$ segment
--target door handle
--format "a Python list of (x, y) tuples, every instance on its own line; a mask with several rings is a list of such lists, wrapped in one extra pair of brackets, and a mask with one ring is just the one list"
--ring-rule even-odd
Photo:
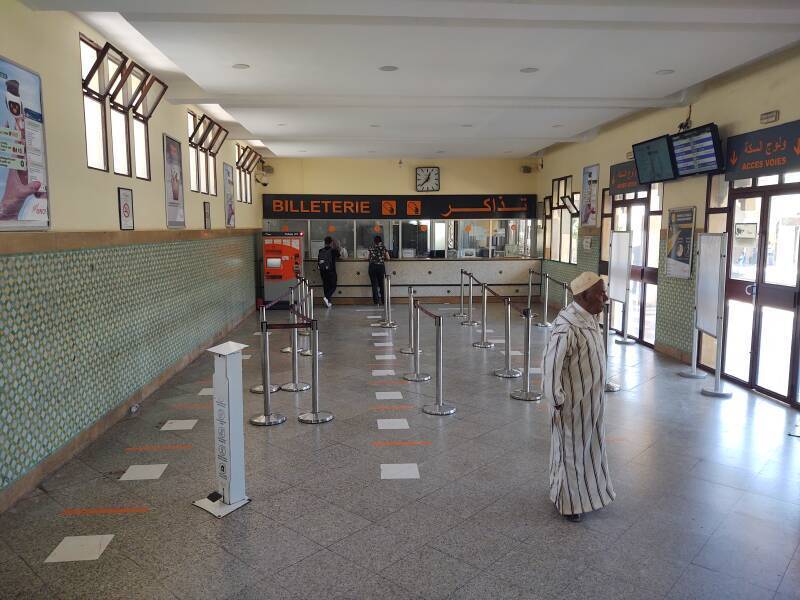
[(757, 284), (750, 284), (745, 287), (745, 291), (746, 295), (755, 297), (757, 294)]

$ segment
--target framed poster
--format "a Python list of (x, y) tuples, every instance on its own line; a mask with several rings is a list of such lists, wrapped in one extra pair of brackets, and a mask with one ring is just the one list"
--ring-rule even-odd
[(49, 225), (49, 191), (46, 162), (46, 153), (42, 101), (41, 78), (35, 73), (0, 56), (0, 230), (48, 229)]
[(210, 206), (210, 202), (206, 201), (207, 202), (203, 202), (204, 220), (204, 229), (211, 229), (211, 219)]
[(668, 231), (666, 250), (666, 273), (668, 277), (686, 279), (690, 278), (692, 265), (695, 213), (695, 207), (675, 208), (669, 210)]
[(225, 226), (229, 228), (235, 227), (234, 176), (234, 167), (226, 163), (223, 163), (223, 181), (224, 203)]
[(176, 140), (164, 134), (164, 165), (165, 187), (165, 199), (167, 223), (168, 228), (185, 228), (184, 190), (182, 166), (181, 144)]
[(134, 230), (133, 197), (132, 189), (118, 187), (118, 204), (120, 228), (122, 230)]
[(580, 225), (590, 227), (598, 227), (598, 200), (599, 178), (599, 164), (583, 167), (582, 178), (582, 185), (580, 215)]

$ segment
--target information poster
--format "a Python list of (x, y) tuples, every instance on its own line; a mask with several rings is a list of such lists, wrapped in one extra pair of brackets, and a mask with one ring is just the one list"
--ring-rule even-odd
[(49, 212), (45, 141), (42, 103), (41, 80), (39, 76), (0, 57), (0, 230), (29, 229), (46, 229), (49, 225)]
[(171, 228), (180, 228), (185, 226), (184, 190), (182, 170), (181, 143), (176, 140), (164, 134), (165, 198), (167, 221), (167, 226)]
[(123, 188), (119, 187), (118, 190), (118, 202), (120, 226), (120, 230), (134, 230), (133, 200), (133, 193), (131, 189)]
[(597, 218), (598, 208), (599, 170), (599, 164), (583, 167), (582, 178), (582, 185), (580, 215), (580, 226), (595, 227), (599, 226)]
[(232, 228), (235, 227), (235, 218), (234, 185), (234, 167), (226, 163), (223, 163), (223, 185), (224, 199), (225, 221), (226, 227)]
[(688, 279), (691, 275), (695, 214), (695, 207), (688, 208), (677, 208), (669, 210), (668, 234), (666, 252), (666, 273), (668, 277)]

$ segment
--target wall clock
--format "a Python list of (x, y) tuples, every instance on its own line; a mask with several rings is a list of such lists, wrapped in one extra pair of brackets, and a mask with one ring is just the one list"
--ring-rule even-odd
[(439, 167), (416, 167), (416, 192), (436, 192), (440, 191), (440, 171)]

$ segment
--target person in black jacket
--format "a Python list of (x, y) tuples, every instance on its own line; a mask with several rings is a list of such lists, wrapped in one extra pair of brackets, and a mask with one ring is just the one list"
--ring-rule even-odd
[(337, 287), (337, 283), (336, 260), (341, 257), (341, 253), (337, 248), (333, 246), (333, 239), (329, 236), (324, 237), (324, 247), (319, 250), (318, 257), (318, 264), (323, 287), (323, 301), (328, 308), (332, 307), (331, 299)]
[(389, 255), (380, 235), (374, 236), (374, 242), (369, 248), (369, 264), (368, 271), (372, 289), (373, 301), (375, 305), (384, 304), (385, 300), (384, 291), (385, 261), (389, 259)]

